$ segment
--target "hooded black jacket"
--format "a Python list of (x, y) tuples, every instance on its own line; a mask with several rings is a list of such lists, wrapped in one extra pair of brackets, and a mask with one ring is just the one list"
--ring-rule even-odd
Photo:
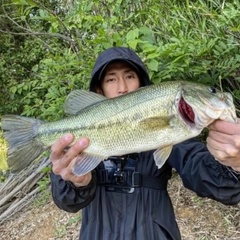
[[(59, 176), (52, 173), (51, 178), (52, 193), (53, 199), (57, 206), (62, 209), (69, 212), (76, 212), (82, 209), (82, 223), (80, 239), (85, 240), (161, 240), (169, 239), (178, 240), (181, 239), (170, 198), (166, 189), (157, 189), (145, 187), (136, 188), (132, 194), (107, 191), (104, 185), (100, 185), (96, 179), (104, 164), (100, 164), (92, 173), (92, 179), (89, 185), (85, 187), (79, 188), (74, 187), (71, 183), (65, 181)], [(205, 145), (196, 139), (191, 139), (175, 146), (168, 160), (161, 169), (157, 168), (153, 158), (153, 151), (138, 153), (137, 159), (136, 171), (159, 180), (159, 182), (163, 182), (171, 178), (172, 167), (176, 169), (182, 179), (184, 186), (196, 192), (199, 196), (212, 198), (225, 204), (237, 204), (240, 200), (240, 181), (224, 166), (217, 162), (214, 158), (208, 151)], [(130, 61), (139, 69), (138, 73), (143, 85), (149, 85), (150, 81), (144, 65), (140, 58), (132, 51), (126, 48), (119, 47), (115, 47), (107, 50), (99, 56), (92, 72), (92, 79), (90, 85), (90, 90), (95, 91), (94, 86), (100, 81), (98, 77), (103, 67), (110, 62), (117, 59)]]

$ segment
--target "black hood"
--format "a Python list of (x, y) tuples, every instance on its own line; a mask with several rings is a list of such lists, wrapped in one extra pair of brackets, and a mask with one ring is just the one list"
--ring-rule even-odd
[(99, 76), (102, 71), (102, 69), (106, 67), (106, 65), (113, 61), (118, 60), (124, 60), (129, 63), (131, 64), (129, 65), (135, 66), (139, 69), (138, 70), (137, 72), (141, 82), (142, 87), (143, 86), (149, 85), (152, 83), (151, 82), (148, 75), (147, 70), (144, 64), (134, 51), (128, 48), (122, 47), (113, 47), (106, 50), (99, 55), (95, 63), (94, 67), (92, 71), (90, 85), (90, 91), (96, 92), (95, 87), (95, 86), (100, 83), (101, 79), (100, 80)]

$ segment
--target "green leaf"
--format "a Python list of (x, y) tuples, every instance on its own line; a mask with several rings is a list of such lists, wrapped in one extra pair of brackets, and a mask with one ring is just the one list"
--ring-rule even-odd
[(158, 71), (158, 67), (159, 65), (158, 61), (157, 61), (154, 59), (152, 59), (148, 64), (147, 62), (147, 66), (150, 70), (154, 71)]
[(31, 0), (25, 0), (27, 3), (28, 4), (32, 6), (38, 6), (38, 5), (35, 1)]
[(142, 46), (143, 50), (143, 53), (146, 53), (151, 52), (156, 50), (156, 46), (155, 46), (151, 44), (145, 43), (147, 44), (143, 44)]
[(17, 88), (18, 87), (14, 86), (10, 88), (10, 92), (15, 94), (17, 90)]
[(139, 33), (142, 34), (147, 35), (152, 34), (152, 29), (151, 29), (146, 26), (141, 27), (139, 29)]
[(130, 30), (127, 34), (126, 38), (127, 42), (132, 41), (130, 40), (134, 40), (139, 37), (139, 29), (137, 28), (133, 30)]
[(25, 5), (27, 4), (26, 0), (12, 0), (12, 1), (14, 4)]
[(143, 42), (141, 40), (137, 39), (135, 40), (129, 41), (127, 42), (130, 48), (133, 48), (131, 49), (136, 50), (137, 46), (137, 44)]

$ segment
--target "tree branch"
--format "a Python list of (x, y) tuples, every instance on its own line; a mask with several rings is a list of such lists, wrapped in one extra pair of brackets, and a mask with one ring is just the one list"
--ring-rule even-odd
[(61, 34), (55, 33), (38, 32), (28, 31), (30, 32), (18, 32), (4, 31), (0, 29), (0, 32), (7, 34), (18, 35), (24, 35), (22, 36), (26, 35), (47, 36), (61, 38), (65, 40), (70, 42), (75, 43), (74, 39), (71, 38)]

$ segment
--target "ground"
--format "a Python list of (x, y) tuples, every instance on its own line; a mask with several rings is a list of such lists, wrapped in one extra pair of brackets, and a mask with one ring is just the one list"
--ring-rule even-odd
[[(200, 198), (190, 191), (184, 188), (181, 183), (178, 176), (176, 174), (170, 182), (169, 187), (168, 187), (182, 236), (183, 240), (240, 240), (240, 205), (234, 206), (226, 206), (209, 199)], [(79, 230), (81, 226), (81, 212), (74, 214), (62, 211), (56, 207), (50, 197), (47, 202), (44, 203), (38, 199), (15, 215), (14, 219), (10, 219), (0, 226), (0, 239), (4, 240), (78, 240)]]

